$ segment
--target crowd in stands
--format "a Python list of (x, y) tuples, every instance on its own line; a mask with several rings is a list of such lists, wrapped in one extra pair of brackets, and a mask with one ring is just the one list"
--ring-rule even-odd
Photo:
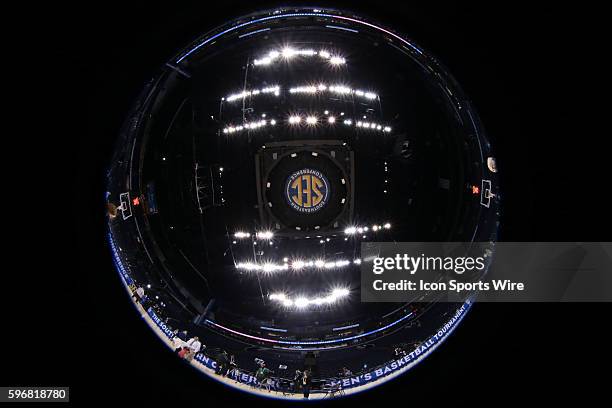
[[(263, 359), (259, 358), (254, 359), (256, 367), (254, 373), (238, 367), (235, 355), (221, 349), (209, 350), (201, 341), (198, 336), (189, 336), (188, 331), (175, 329), (171, 340), (176, 354), (182, 359), (191, 362), (198, 353), (205, 353), (217, 363), (215, 373), (221, 376), (233, 378), (236, 382), (242, 372), (251, 375), (256, 379), (255, 387), (269, 391), (275, 390), (288, 394), (302, 393), (304, 398), (308, 398), (312, 389), (336, 392), (341, 388), (340, 381), (330, 381), (351, 377), (355, 375), (347, 366), (342, 367), (333, 378), (328, 378), (326, 385), (320, 380), (314, 380), (312, 366), (306, 366), (301, 370), (297, 368), (292, 376), (275, 376), (275, 371), (268, 367)], [(132, 289), (134, 300), (145, 308), (155, 306), (155, 302), (148, 298), (143, 287), (139, 286)], [(393, 359), (397, 359), (407, 355), (409, 350), (418, 347), (419, 343), (398, 344), (393, 350)], [(288, 366), (280, 364), (279, 369), (285, 370)], [(337, 385), (329, 387), (332, 382)], [(312, 386), (316, 382), (316, 387)], [(367, 364), (363, 367), (367, 368)]]

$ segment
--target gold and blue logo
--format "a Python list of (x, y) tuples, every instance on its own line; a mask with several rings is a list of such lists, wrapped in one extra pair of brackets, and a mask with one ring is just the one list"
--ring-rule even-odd
[(304, 213), (313, 213), (318, 211), (326, 205), (329, 199), (329, 183), (326, 177), (318, 170), (308, 168), (304, 168), (293, 173), (288, 177), (285, 185), (286, 197), (289, 204), (294, 210)]

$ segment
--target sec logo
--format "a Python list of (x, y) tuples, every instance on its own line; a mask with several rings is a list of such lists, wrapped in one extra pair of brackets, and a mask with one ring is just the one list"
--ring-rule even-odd
[(317, 212), (327, 204), (329, 197), (329, 183), (326, 177), (319, 171), (314, 169), (304, 168), (293, 173), (287, 178), (286, 185), (286, 197), (289, 204), (294, 210), (304, 213), (310, 213)]

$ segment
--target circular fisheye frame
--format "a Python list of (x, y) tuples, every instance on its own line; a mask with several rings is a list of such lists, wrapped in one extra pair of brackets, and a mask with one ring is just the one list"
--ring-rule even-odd
[(460, 304), (420, 298), (408, 303), (368, 303), (360, 301), (360, 263), (370, 257), (367, 243), (414, 241), (495, 241), (498, 223), (497, 167), (478, 117), (456, 82), (429, 53), (401, 35), (347, 12), (316, 9), (279, 9), (242, 17), (204, 35), (169, 60), (143, 90), (124, 124), (108, 172), (106, 200), (110, 245), (117, 270), (143, 318), (177, 357), (214, 379), (239, 390), (279, 399), (332, 398), (367, 390), (405, 373), (437, 348), (449, 336), (470, 309), (470, 299)]

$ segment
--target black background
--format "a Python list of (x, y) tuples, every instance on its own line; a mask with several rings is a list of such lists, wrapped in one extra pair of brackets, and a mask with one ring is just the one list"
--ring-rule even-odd
[[(227, 0), (215, 5), (203, 1), (195, 5), (99, 2), (76, 5), (55, 5), (44, 18), (45, 28), (26, 48), (37, 57), (31, 64), (15, 59), (11, 63), (35, 68), (30, 80), (53, 85), (52, 92), (38, 88), (25, 92), (26, 117), (17, 123), (22, 131), (11, 138), (24, 144), (4, 153), (21, 159), (10, 171), (5, 201), (11, 208), (5, 215), (9, 245), (5, 246), (2, 342), (1, 385), (70, 385), (72, 402), (113, 402), (137, 405), (160, 403), (184, 406), (211, 404), (277, 404), (231, 390), (188, 368), (165, 348), (135, 312), (112, 265), (104, 237), (103, 174), (117, 134), (130, 106), (143, 85), (174, 53), (202, 33), (231, 18), (280, 4), (268, 2), (240, 2)], [(366, 1), (362, 2), (321, 2), (315, 5), (351, 9), (402, 32), (439, 57), (471, 97), (497, 152), (503, 196), (502, 239), (509, 241), (609, 241), (609, 170), (604, 143), (610, 132), (595, 125), (606, 113), (597, 98), (602, 69), (598, 61), (606, 49), (597, 43), (600, 11), (585, 3), (565, 8), (557, 4), (506, 3), (500, 4), (409, 2)], [(483, 404), (563, 400), (571, 396), (589, 399), (604, 398), (610, 350), (610, 304), (478, 304), (444, 345), (408, 374), (372, 391), (337, 402), (341, 404), (382, 404), (383, 398), (405, 404), (472, 402)]]

